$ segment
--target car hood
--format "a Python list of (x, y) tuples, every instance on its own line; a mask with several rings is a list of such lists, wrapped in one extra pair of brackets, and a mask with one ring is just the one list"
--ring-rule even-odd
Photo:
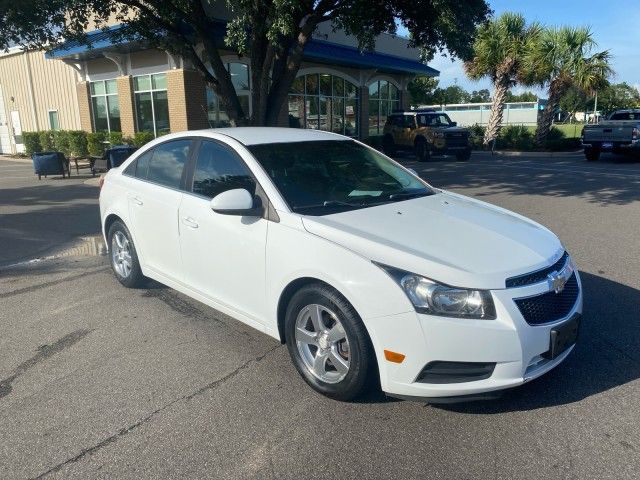
[(418, 274), (452, 286), (485, 289), (504, 289), (506, 278), (543, 268), (555, 262), (564, 250), (557, 237), (546, 228), (526, 218), (498, 207), (449, 192), (440, 191), (434, 195), (373, 207), (324, 216), (304, 216), (302, 222), (307, 231), (347, 248), (370, 260)]

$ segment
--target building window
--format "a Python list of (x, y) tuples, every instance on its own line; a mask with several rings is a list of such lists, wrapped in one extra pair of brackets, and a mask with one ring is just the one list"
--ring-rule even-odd
[(110, 80), (90, 82), (90, 90), (94, 131), (121, 131), (120, 113), (118, 99), (116, 79)]
[(357, 86), (338, 76), (327, 74), (308, 74), (297, 77), (292, 86), (288, 99), (289, 127), (326, 130), (349, 136), (358, 136), (358, 105)]
[[(225, 65), (231, 76), (231, 79), (240, 103), (245, 115), (250, 116), (252, 112), (250, 102), (251, 89), (248, 65), (236, 62), (232, 62)], [(227, 114), (224, 107), (215, 93), (211, 88), (207, 87), (206, 91), (207, 97), (207, 109), (209, 126), (213, 128), (228, 127), (231, 125)]]
[(54, 110), (50, 110), (48, 113), (50, 130), (59, 130), (59, 126), (58, 111)]
[(146, 131), (151, 132), (156, 136), (169, 132), (170, 128), (168, 102), (166, 74), (156, 74), (136, 76), (133, 78), (136, 113), (136, 125), (137, 131)]
[(381, 133), (387, 118), (388, 114), (394, 110), (398, 110), (400, 106), (399, 95), (399, 89), (387, 81), (381, 80), (373, 83), (369, 86), (369, 135), (376, 135)]

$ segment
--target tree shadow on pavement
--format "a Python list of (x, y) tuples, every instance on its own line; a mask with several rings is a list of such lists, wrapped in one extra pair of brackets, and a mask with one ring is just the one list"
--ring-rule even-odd
[(493, 414), (514, 411), (524, 411), (573, 403), (626, 384), (640, 378), (640, 328), (638, 322), (638, 313), (640, 309), (640, 290), (589, 273), (581, 272), (584, 297), (584, 314), (578, 343), (566, 361), (547, 374), (520, 387), (506, 391), (504, 396), (497, 400), (433, 406), (445, 410), (471, 414)]

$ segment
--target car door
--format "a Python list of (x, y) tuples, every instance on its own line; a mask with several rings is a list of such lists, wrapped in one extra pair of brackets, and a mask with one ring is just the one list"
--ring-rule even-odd
[(241, 188), (249, 190), (252, 195), (256, 195), (257, 183), (247, 166), (240, 157), (231, 147), (216, 141), (203, 139), (200, 143), (194, 158), (192, 179), (180, 206), (181, 247), (185, 276), (185, 284), (207, 297), (262, 323), (265, 309), (265, 249), (268, 221), (264, 218), (218, 214), (211, 209), (211, 201), (214, 196), (226, 190)]
[[(138, 253), (145, 268), (150, 269), (173, 280), (183, 281), (179, 236), (178, 212), (183, 193), (181, 189), (184, 185), (185, 168), (193, 141), (189, 138), (164, 142), (145, 153), (136, 160), (135, 173), (136, 180), (131, 180), (128, 196), (130, 223)], [(130, 173), (131, 164), (124, 173)]]

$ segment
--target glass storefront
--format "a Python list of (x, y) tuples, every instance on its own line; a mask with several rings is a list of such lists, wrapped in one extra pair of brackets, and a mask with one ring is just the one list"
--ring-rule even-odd
[(114, 131), (118, 132), (121, 131), (120, 113), (119, 106), (116, 79), (109, 80), (95, 81), (90, 83), (90, 88), (92, 115), (93, 125), (94, 131)]
[(166, 74), (162, 73), (161, 74), (141, 75), (133, 78), (136, 113), (136, 127), (137, 131), (144, 131), (153, 132), (155, 136), (169, 132), (170, 128), (168, 105)]
[(308, 74), (297, 77), (292, 86), (288, 100), (288, 115), (290, 127), (316, 129), (338, 133), (349, 136), (358, 136), (358, 99), (356, 86), (343, 78), (329, 74)]
[(382, 131), (387, 117), (391, 112), (400, 108), (400, 104), (399, 89), (394, 85), (384, 80), (380, 80), (373, 83), (369, 86), (369, 128), (368, 126), (369, 135), (379, 135)]
[[(250, 85), (249, 68), (246, 64), (235, 62), (225, 64), (229, 72), (241, 106), (247, 116), (251, 115), (250, 97), (251, 93)], [(212, 128), (218, 128), (231, 126), (228, 116), (222, 103), (212, 89), (207, 87), (206, 91), (207, 101), (207, 109), (209, 126)]]

